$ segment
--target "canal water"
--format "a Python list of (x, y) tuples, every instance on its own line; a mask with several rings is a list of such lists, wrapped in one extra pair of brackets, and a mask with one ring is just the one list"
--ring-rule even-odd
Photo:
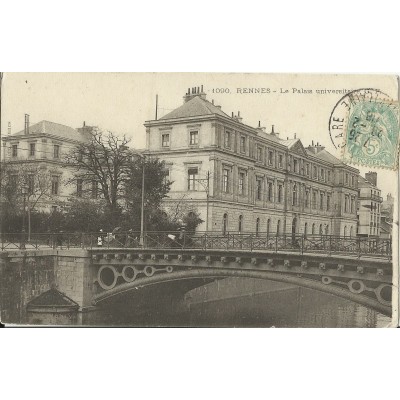
[(105, 305), (100, 309), (94, 312), (83, 314), (78, 324), (107, 326), (111, 325), (120, 326), (170, 326), (193, 327), (367, 327), (387, 327), (391, 321), (388, 317), (350, 301), (316, 291), (285, 284), (252, 279), (234, 278), (229, 278), (211, 283), (188, 292), (183, 301), (175, 307), (173, 311), (164, 309), (157, 306), (157, 302), (143, 312), (139, 312), (126, 300), (112, 304)]

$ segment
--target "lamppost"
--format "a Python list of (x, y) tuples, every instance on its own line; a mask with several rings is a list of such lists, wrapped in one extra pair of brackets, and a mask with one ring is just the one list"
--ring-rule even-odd
[(25, 226), (25, 217), (26, 201), (26, 197), (28, 193), (28, 188), (26, 184), (22, 185), (21, 190), (23, 197), (23, 205), (22, 224), (22, 238), (21, 242), (20, 249), (24, 249), (26, 248), (25, 245), (26, 240), (25, 235), (26, 231)]
[(144, 245), (144, 217), (145, 191), (145, 156), (142, 154), (138, 152), (134, 151), (134, 154), (142, 159), (142, 174), (141, 195), (141, 220), (140, 235), (139, 244), (142, 248)]
[(204, 187), (206, 194), (206, 232), (208, 232), (209, 226), (209, 202), (210, 182), (210, 172), (208, 171), (205, 179), (197, 179), (197, 183), (198, 182)]

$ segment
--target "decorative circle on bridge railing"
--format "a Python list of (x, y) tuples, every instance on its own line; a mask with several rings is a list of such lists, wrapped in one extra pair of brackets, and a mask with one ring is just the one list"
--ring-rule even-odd
[(151, 266), (147, 266), (144, 268), (144, 272), (147, 277), (149, 277), (153, 276), (156, 270), (157, 269)]
[(122, 272), (121, 274), (124, 280), (129, 283), (134, 281), (136, 278), (139, 272), (134, 266), (130, 265), (127, 265), (123, 267)]
[(322, 279), (322, 283), (327, 285), (331, 283), (332, 283), (333, 279), (332, 281), (332, 278), (325, 276), (323, 276)]
[(101, 266), (98, 272), (97, 280), (99, 284), (103, 289), (108, 290), (114, 288), (117, 282), (118, 276), (119, 274), (115, 267), (110, 265), (103, 265), (105, 266)]
[(379, 302), (385, 305), (391, 306), (392, 304), (392, 286), (387, 284), (380, 284), (374, 291), (377, 298)]
[(360, 294), (361, 293), (365, 290), (365, 285), (362, 281), (358, 280), (352, 279), (347, 284), (350, 291), (351, 292), (356, 294)]

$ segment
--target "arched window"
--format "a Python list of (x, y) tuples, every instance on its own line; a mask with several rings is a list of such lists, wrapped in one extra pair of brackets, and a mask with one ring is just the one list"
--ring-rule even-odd
[(329, 225), (326, 225), (325, 228), (325, 235), (329, 235)]
[(243, 228), (243, 215), (240, 215), (239, 218), (238, 229), (239, 233), (241, 233)]
[(350, 229), (350, 237), (354, 236), (353, 235), (353, 226), (351, 226)]
[(307, 231), (308, 225), (309, 224), (305, 223), (304, 230), (304, 237), (307, 237)]
[(223, 216), (223, 225), (222, 229), (223, 235), (226, 235), (227, 231), (228, 221), (228, 216), (226, 212)]
[(297, 186), (295, 183), (293, 186), (293, 190), (292, 205), (297, 205)]
[(269, 237), (270, 233), (271, 220), (269, 218), (267, 221), (267, 237)]
[(278, 237), (280, 234), (280, 226), (281, 222), (282, 221), (278, 220), (277, 225), (277, 230), (276, 233)]
[(316, 234), (315, 233), (315, 223), (313, 223), (312, 226), (312, 235)]
[(257, 218), (256, 221), (256, 233), (257, 237), (259, 235), (260, 227), (260, 218)]
[(323, 229), (322, 224), (320, 224), (319, 229), (319, 234), (322, 235), (323, 235)]
[(347, 233), (347, 226), (345, 226), (344, 229), (344, 237), (346, 237)]

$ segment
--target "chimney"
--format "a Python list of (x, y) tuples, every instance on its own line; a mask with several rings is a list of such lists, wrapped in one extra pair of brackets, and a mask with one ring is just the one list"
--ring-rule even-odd
[(87, 126), (86, 125), (84, 120), (83, 123), (83, 127)]
[(314, 141), (312, 139), (312, 146), (314, 146)]
[(242, 119), (240, 116), (240, 111), (238, 111), (238, 115), (236, 119), (237, 119), (238, 122), (242, 122), (243, 117)]
[(368, 171), (370, 172), (366, 173), (365, 174), (365, 179), (372, 184), (372, 185), (377, 186), (377, 172)]
[(200, 87), (196, 87), (188, 88), (188, 91), (183, 98), (185, 103), (189, 101), (195, 97), (198, 96), (205, 100), (206, 99), (206, 95), (203, 90), (203, 85), (201, 85), (201, 90), (200, 92)]
[(29, 135), (29, 114), (25, 114), (25, 120), (24, 133), (25, 135)]
[(296, 139), (296, 133), (294, 133), (294, 139)]

